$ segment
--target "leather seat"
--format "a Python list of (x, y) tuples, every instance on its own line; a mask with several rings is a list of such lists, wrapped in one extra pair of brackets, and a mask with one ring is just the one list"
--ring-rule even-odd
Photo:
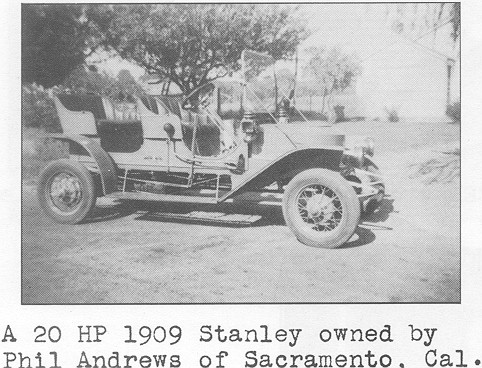
[(70, 111), (87, 111), (92, 113), (94, 117), (97, 133), (100, 138), (101, 145), (107, 152), (135, 152), (140, 148), (143, 142), (143, 137), (141, 121), (136, 119), (126, 119), (137, 114), (125, 114), (116, 110), (116, 106), (110, 100), (98, 95), (82, 94), (61, 94), (57, 96), (66, 109)]

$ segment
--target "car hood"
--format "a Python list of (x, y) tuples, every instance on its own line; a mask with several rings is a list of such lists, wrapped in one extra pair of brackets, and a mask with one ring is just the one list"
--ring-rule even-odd
[(278, 126), (290, 139), (298, 147), (319, 147), (330, 146), (345, 147), (346, 139), (346, 135), (331, 126), (323, 126), (318, 123), (296, 122), (298, 123), (284, 124), (278, 124)]

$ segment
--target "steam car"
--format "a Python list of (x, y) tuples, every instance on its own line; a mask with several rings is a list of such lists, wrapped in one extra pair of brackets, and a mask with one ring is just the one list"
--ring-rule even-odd
[[(134, 110), (127, 113), (106, 97), (95, 95), (60, 94), (54, 98), (63, 133), (48, 135), (48, 138), (68, 142), (69, 158), (50, 162), (41, 173), (38, 185), (38, 199), (45, 213), (60, 223), (78, 224), (90, 216), (98, 198), (102, 196), (123, 200), (133, 200), (217, 204), (238, 197), (247, 192), (267, 192), (282, 195), (282, 210), (286, 223), (300, 242), (315, 247), (334, 248), (343, 245), (354, 233), (360, 221), (361, 213), (374, 211), (383, 198), (385, 188), (382, 177), (373, 160), (373, 140), (365, 137), (352, 144), (345, 135), (328, 132), (315, 137), (309, 133), (311, 143), (302, 142), (292, 134), (291, 124), (279, 119), (262, 125), (247, 110), (241, 120), (222, 120), (214, 106), (216, 85), (209, 83), (196, 89), (187, 96), (139, 96)], [(302, 123), (295, 130), (305, 129)]]

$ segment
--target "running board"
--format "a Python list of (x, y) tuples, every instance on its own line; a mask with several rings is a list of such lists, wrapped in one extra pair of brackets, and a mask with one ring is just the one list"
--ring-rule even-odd
[(259, 215), (231, 214), (215, 212), (192, 211), (188, 213), (156, 213), (148, 212), (137, 219), (163, 222), (168, 221), (178, 221), (192, 223), (198, 223), (212, 225), (212, 224), (219, 225), (224, 225), (244, 227), (252, 225), (263, 217)]
[(108, 194), (104, 197), (119, 199), (120, 200), (128, 200), (151, 201), (169, 202), (192, 203), (215, 204), (219, 202), (212, 196), (189, 196), (183, 195), (163, 194), (159, 194), (143, 192), (126, 192), (119, 191)]

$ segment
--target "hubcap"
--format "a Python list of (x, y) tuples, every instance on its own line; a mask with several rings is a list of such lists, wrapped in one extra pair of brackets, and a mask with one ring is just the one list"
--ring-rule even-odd
[(337, 194), (329, 188), (318, 184), (304, 187), (299, 193), (297, 197), (298, 212), (301, 218), (307, 226), (313, 230), (319, 232), (326, 232), (334, 230), (341, 222), (343, 215), (343, 210), (341, 202)]
[(59, 173), (51, 179), (49, 191), (49, 197), (55, 211), (64, 213), (73, 212), (77, 209), (82, 199), (82, 187), (80, 181), (77, 176), (67, 173)]

